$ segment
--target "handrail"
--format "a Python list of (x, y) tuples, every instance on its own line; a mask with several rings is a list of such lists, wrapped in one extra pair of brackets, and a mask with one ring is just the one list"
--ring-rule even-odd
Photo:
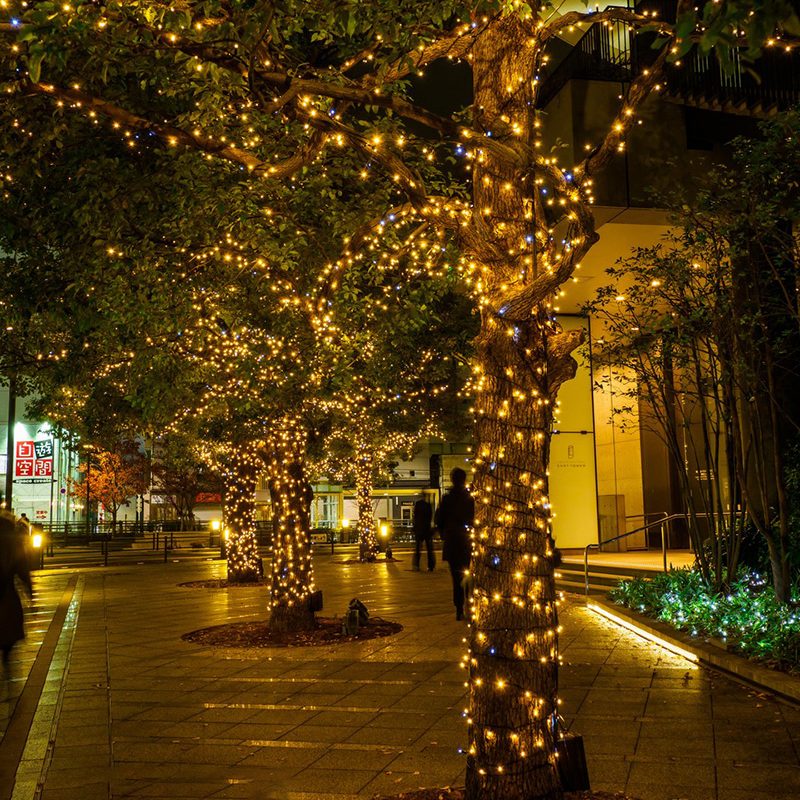
[(589, 550), (599, 550), (601, 546), (612, 543), (660, 525), (661, 535), (661, 544), (663, 564), (663, 571), (668, 572), (667, 561), (666, 530), (666, 524), (672, 520), (685, 517), (685, 514), (681, 513), (669, 515), (665, 512), (660, 512), (665, 515), (661, 518), (630, 531), (624, 533), (602, 542), (586, 545), (584, 549), (584, 577), (585, 595), (588, 596), (589, 592)]

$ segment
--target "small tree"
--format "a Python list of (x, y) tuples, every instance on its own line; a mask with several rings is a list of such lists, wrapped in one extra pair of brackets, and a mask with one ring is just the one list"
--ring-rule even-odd
[(165, 440), (158, 443), (152, 462), (152, 491), (166, 498), (172, 507), (178, 519), (182, 530), (190, 530), (194, 520), (193, 510), (198, 501), (198, 496), (204, 493), (221, 493), (221, 482), (218, 476), (212, 472), (201, 458), (195, 446), (184, 436), (168, 436)]
[[(70, 482), (70, 494), (76, 500), (88, 500), (88, 504), (99, 503), (111, 513), (112, 529), (116, 528), (118, 509), (130, 498), (146, 491), (148, 484), (148, 460), (140, 451), (136, 442), (123, 442), (112, 450), (101, 450), (88, 456), (86, 461), (78, 467), (83, 476), (81, 480)], [(89, 514), (89, 506), (85, 511)]]
[[(604, 359), (634, 376), (626, 395), (632, 399), (643, 393), (681, 476), (693, 541), (704, 577), (719, 590), (735, 577), (745, 518), (760, 533), (767, 547), (776, 595), (783, 602), (789, 601), (792, 579), (792, 511), (788, 481), (800, 433), (800, 417), (796, 400), (800, 385), (796, 368), (800, 352), (800, 317), (797, 298), (797, 264), (800, 248), (795, 230), (800, 218), (800, 203), (796, 189), (800, 176), (800, 115), (794, 112), (762, 124), (760, 139), (733, 142), (733, 165), (713, 172), (691, 206), (678, 203), (675, 216), (677, 230), (663, 245), (640, 251), (609, 272), (615, 283), (603, 289), (591, 308), (606, 325), (599, 348)], [(710, 521), (710, 553), (706, 554), (699, 532), (703, 516)], [(705, 469), (707, 481), (699, 482), (694, 472)]]

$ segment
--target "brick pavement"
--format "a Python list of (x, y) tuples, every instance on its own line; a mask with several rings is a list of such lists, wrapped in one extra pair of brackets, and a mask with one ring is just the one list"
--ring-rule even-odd
[[(259, 800), (345, 800), (425, 786), (463, 783), (463, 674), (458, 668), (465, 628), (454, 620), (449, 603), (449, 575), (441, 568), (433, 574), (411, 572), (406, 553), (398, 564), (344, 565), (326, 555), (316, 557), (317, 581), (325, 593), (325, 614), (341, 613), (351, 598), (359, 596), (374, 614), (402, 622), (404, 631), (390, 638), (330, 647), (258, 650), (217, 649), (185, 643), (180, 634), (205, 626), (265, 617), (267, 588), (187, 589), (177, 583), (222, 575), (221, 562), (197, 561), (84, 570), (67, 593), (70, 572), (36, 573), (36, 610), (29, 618), (29, 640), (17, 651), (16, 680), (5, 687), (0, 704), (0, 732), (5, 732), (23, 688), (34, 689), (35, 661), (58, 603), (66, 603), (63, 625), (49, 635), (54, 645), (28, 736), (20, 743), (17, 724), (0, 743), (0, 754), (23, 753), (13, 788), (0, 786), (0, 800), (99, 800), (103, 798), (251, 798)], [(645, 800), (795, 800), (800, 794), (800, 710), (686, 662), (592, 615), (577, 600), (564, 608), (562, 691), (564, 714), (585, 737), (594, 788), (626, 791)]]

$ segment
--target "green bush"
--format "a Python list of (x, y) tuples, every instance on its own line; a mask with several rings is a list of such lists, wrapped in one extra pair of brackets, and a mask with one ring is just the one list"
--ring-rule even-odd
[(727, 594), (716, 595), (704, 584), (698, 570), (683, 568), (660, 574), (651, 579), (635, 579), (624, 581), (610, 592), (610, 597), (619, 604), (672, 625), (693, 635), (721, 639), (732, 650), (786, 671), (800, 671), (800, 586), (794, 586), (791, 604), (779, 605), (771, 586), (763, 575), (753, 572), (742, 573)]

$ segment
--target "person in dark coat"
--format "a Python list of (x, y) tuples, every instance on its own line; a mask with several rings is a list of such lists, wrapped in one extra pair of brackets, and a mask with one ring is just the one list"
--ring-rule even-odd
[(449, 563), (453, 587), (453, 600), (456, 610), (456, 616), (458, 620), (464, 619), (464, 609), (465, 597), (463, 582), (468, 572), (471, 559), (471, 550), (470, 529), (474, 520), (474, 501), (466, 486), (466, 472), (458, 467), (453, 469), (450, 476), (452, 485), (443, 498), (435, 516), (435, 525), (444, 541), (442, 558)]
[(424, 541), (427, 549), (428, 572), (434, 571), (436, 562), (434, 552), (432, 523), (433, 511), (429, 501), (420, 498), (414, 505), (412, 522), (415, 539), (415, 550), (413, 558), (413, 571), (420, 571), (421, 548)]
[(15, 577), (19, 578), (30, 596), (32, 592), (32, 586), (26, 551), (25, 537), (19, 534), (24, 529), (24, 525), (15, 524), (13, 517), (6, 513), (0, 513), (0, 649), (5, 674), (7, 678), (11, 651), (16, 642), (24, 638), (23, 611), (15, 583)]

